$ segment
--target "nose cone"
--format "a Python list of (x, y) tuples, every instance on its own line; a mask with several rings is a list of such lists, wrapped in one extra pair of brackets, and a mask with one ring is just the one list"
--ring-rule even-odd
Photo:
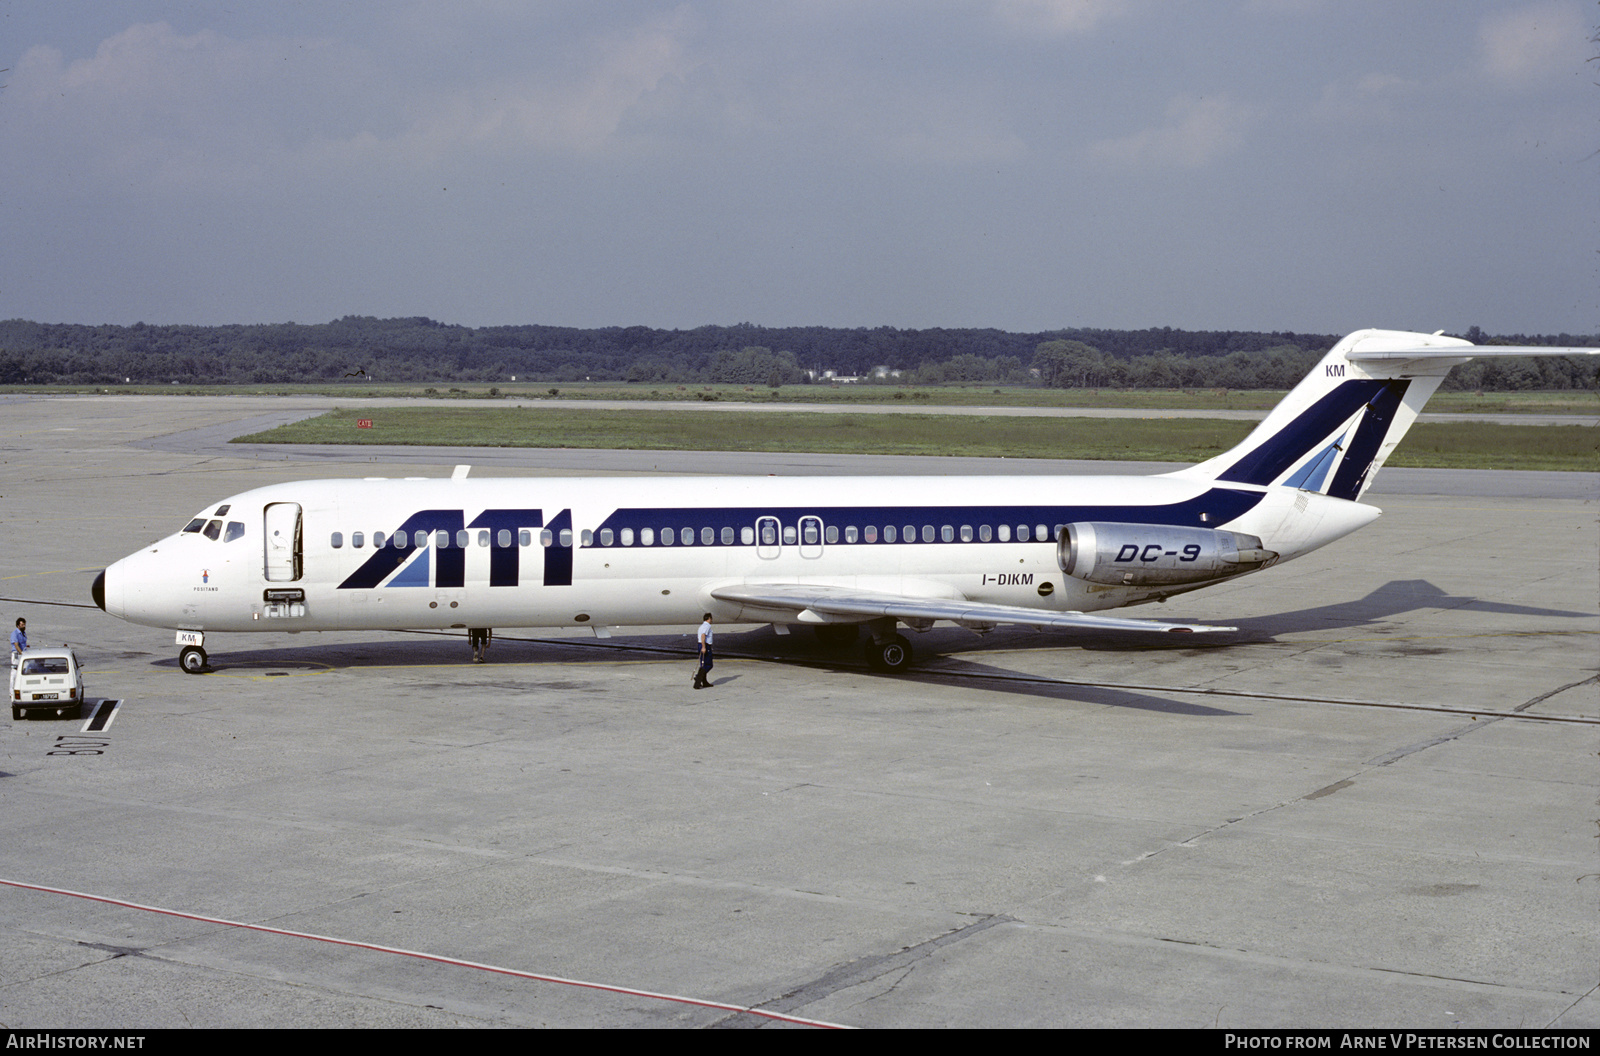
[(95, 603), (104, 611), (106, 610), (105, 593), (105, 572), (103, 569), (95, 578), (91, 587), (91, 596)]

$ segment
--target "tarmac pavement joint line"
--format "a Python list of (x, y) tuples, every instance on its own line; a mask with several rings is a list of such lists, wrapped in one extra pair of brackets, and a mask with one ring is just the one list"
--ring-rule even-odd
[[(770, 1001), (751, 1007), (769, 1010), (785, 1010), (803, 1007), (842, 991), (895, 974), (895, 978), (882, 993), (864, 999), (869, 1002), (893, 992), (910, 973), (917, 963), (947, 945), (970, 937), (996, 925), (1020, 923), (1014, 918), (1004, 914), (992, 914), (972, 923), (888, 955), (862, 958), (837, 967), (815, 980)], [(721, 1027), (752, 1027), (758, 1025), (736, 1020), (724, 1020), (714, 1025)]]
[[(683, 996), (530, 972), (406, 949), (195, 914), (86, 893), (0, 878), (0, 884), (20, 889), (65, 896), (184, 919), (288, 937), (305, 939), (467, 968), (520, 978), (720, 1010), (807, 1026), (834, 1029), (853, 1029), (846, 1025), (788, 1015), (751, 1006), (743, 1006)], [(143, 950), (85, 944), (113, 953), (114, 958), (130, 954), (142, 956)]]

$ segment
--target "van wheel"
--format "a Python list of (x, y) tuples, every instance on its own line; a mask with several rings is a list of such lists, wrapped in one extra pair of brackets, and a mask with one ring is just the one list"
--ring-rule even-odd
[(184, 647), (180, 654), (179, 661), (181, 669), (190, 674), (199, 674), (207, 669), (207, 654), (203, 649), (194, 646)]
[(12, 711), (13, 721), (21, 721), (24, 717), (24, 710), (19, 706), (13, 705)]

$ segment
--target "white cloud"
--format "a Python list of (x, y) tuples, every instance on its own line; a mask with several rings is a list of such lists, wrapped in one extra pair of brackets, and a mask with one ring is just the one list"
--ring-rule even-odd
[(993, 9), (1001, 20), (1014, 28), (1028, 32), (1058, 35), (1087, 32), (1095, 28), (1103, 19), (1116, 15), (1126, 14), (1133, 4), (1131, 0), (992, 0)]
[(1527, 83), (1554, 76), (1568, 76), (1583, 69), (1589, 32), (1577, 4), (1558, 0), (1488, 16), (1481, 22), (1480, 33), (1484, 69), (1494, 77), (1508, 83)]
[(503, 81), (488, 89), (475, 89), (469, 101), (455, 100), (430, 118), (424, 134), (445, 149), (457, 143), (483, 144), (500, 149), (528, 148), (590, 154), (612, 142), (627, 113), (667, 78), (682, 79), (697, 66), (687, 49), (688, 17), (683, 10), (593, 42), (578, 69), (555, 81), (537, 76)]
[(1392, 121), (1409, 105), (1415, 105), (1418, 83), (1392, 74), (1368, 73), (1354, 82), (1340, 81), (1326, 85), (1314, 112), (1319, 117), (1353, 125)]
[(1168, 105), (1166, 124), (1125, 137), (1097, 142), (1090, 147), (1090, 155), (1097, 160), (1117, 166), (1142, 166), (1200, 168), (1229, 153), (1243, 142), (1244, 134), (1253, 118), (1253, 109), (1233, 102), (1225, 95), (1197, 98), (1182, 95)]

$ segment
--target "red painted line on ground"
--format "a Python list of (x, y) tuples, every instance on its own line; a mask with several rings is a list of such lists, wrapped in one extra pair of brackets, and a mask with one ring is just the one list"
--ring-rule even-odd
[(749, 1007), (531, 972), (376, 944), (229, 920), (147, 905), (109, 897), (0, 878), (0, 885), (81, 899), (184, 919), (367, 950), (527, 979), (751, 1015), (794, 1024), (833, 1029), (850, 1029), (844, 1025), (782, 1014)]

